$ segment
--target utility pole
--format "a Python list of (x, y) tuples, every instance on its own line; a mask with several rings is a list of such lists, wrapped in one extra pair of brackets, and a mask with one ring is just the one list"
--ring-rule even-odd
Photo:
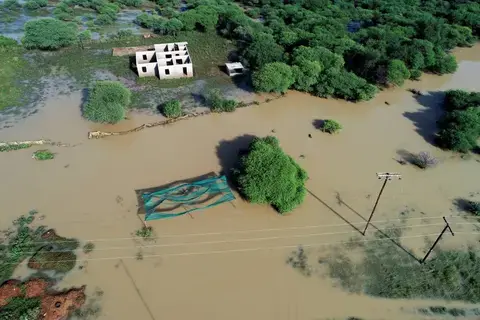
[(424, 263), (434, 248), (440, 240), (443, 235), (447, 229), (451, 232), (452, 236), (454, 236), (454, 233), (445, 217), (443, 217), (444, 220), (446, 225), (437, 238), (435, 242), (434, 242), (432, 246), (424, 257), (420, 262), (422, 264)]
[(384, 182), (381, 188), (373, 208), (366, 225), (364, 230), (362, 234), (365, 236), (368, 227), (374, 214), (382, 194), (387, 184), (387, 182), (395, 178), (401, 179), (401, 175), (397, 173), (377, 173), (378, 180), (379, 179), (384, 179)]

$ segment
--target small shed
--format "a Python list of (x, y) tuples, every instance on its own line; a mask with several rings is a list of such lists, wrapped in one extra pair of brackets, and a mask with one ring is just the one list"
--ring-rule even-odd
[(235, 62), (233, 63), (226, 63), (227, 74), (230, 76), (234, 76), (243, 74), (245, 70), (244, 66), (239, 62)]

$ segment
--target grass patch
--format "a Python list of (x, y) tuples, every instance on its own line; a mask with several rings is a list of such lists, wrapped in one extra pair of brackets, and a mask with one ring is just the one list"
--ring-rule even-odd
[(42, 149), (44, 150), (39, 150), (34, 152), (33, 154), (33, 158), (36, 160), (42, 161), (47, 160), (51, 160), (55, 158), (55, 154), (50, 151), (47, 149)]
[(26, 90), (26, 85), (19, 82), (25, 78), (18, 74), (20, 72), (28, 72), (28, 63), (23, 57), (23, 49), (16, 45), (8, 48), (0, 47), (0, 110), (4, 109), (8, 107), (17, 106), (22, 104), (24, 100), (23, 97), (28, 90)]
[(0, 152), (7, 152), (12, 151), (29, 148), (33, 145), (29, 144), (15, 144), (17, 145), (12, 145), (0, 146)]
[[(475, 303), (480, 302), (480, 253), (471, 248), (467, 251), (451, 250), (437, 250), (431, 259), (422, 265), (389, 240), (384, 235), (377, 233), (376, 238), (383, 241), (368, 242), (363, 249), (365, 256), (361, 262), (356, 263), (343, 254), (336, 255), (329, 263), (330, 275), (335, 279), (346, 289), (352, 292), (362, 292), (374, 296), (386, 298), (413, 298), (459, 300)], [(401, 234), (400, 229), (394, 229), (389, 238), (399, 243)]]

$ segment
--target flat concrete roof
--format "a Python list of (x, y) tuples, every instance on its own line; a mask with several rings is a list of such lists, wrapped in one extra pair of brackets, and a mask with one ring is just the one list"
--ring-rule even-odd
[(233, 63), (227, 63), (225, 64), (228, 69), (237, 69), (241, 68), (242, 69), (244, 68), (242, 64), (240, 62), (237, 62)]

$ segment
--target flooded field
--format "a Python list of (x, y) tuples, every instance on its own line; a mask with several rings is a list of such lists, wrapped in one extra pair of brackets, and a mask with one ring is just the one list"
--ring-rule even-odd
[[(57, 229), (59, 233), (95, 243), (95, 250), (82, 261), (83, 269), (70, 273), (61, 284), (66, 287), (85, 284), (92, 293), (97, 287), (104, 291), (101, 319), (345, 319), (353, 316), (368, 319), (428, 319), (415, 312), (415, 308), (433, 305), (431, 301), (388, 300), (347, 293), (335, 285), (320, 266), (313, 277), (305, 277), (286, 263), (289, 254), (301, 244), (312, 257), (327, 256), (341, 243), (355, 237), (363, 241), (372, 239), (373, 227), (364, 239), (356, 229), (364, 226), (381, 185), (375, 173), (390, 171), (402, 173), (402, 180), (393, 181), (387, 186), (373, 221), (376, 228), (383, 229), (402, 218), (407, 228), (401, 243), (420, 257), (425, 253), (425, 238), (432, 242), (444, 226), (442, 217), (446, 215), (457, 235), (453, 237), (446, 235), (440, 245), (444, 247), (458, 247), (477, 242), (470, 219), (463, 219), (453, 204), (453, 199), (479, 195), (479, 155), (464, 157), (440, 150), (431, 144), (435, 129), (435, 122), (441, 114), (441, 91), (453, 88), (480, 90), (480, 46), (458, 50), (459, 68), (455, 74), (439, 77), (425, 74), (419, 82), (409, 82), (402, 88), (383, 91), (372, 101), (358, 104), (322, 99), (296, 92), (289, 92), (286, 97), (258, 106), (240, 109), (231, 114), (214, 114), (124, 136), (93, 140), (86, 139), (89, 130), (115, 131), (129, 129), (146, 122), (158, 121), (156, 116), (131, 114), (130, 119), (114, 126), (91, 124), (80, 118), (81, 92), (52, 98), (35, 114), (0, 132), (0, 141), (47, 138), (77, 145), (70, 148), (54, 147), (57, 156), (54, 161), (38, 162), (31, 159), (33, 148), (0, 154), (2, 211), (0, 225), (7, 225), (20, 214), (36, 209), (46, 218), (41, 222)], [(143, 225), (137, 214), (138, 206), (136, 191), (231, 168), (239, 149), (246, 147), (253, 136), (277, 136), (284, 150), (299, 162), (309, 174), (308, 194), (304, 203), (290, 215), (280, 216), (269, 207), (249, 204), (237, 197), (236, 201), (178, 218), (151, 222), (156, 237), (154, 242), (139, 243), (132, 234)], [(439, 159), (438, 167), (424, 171), (398, 162), (405, 152), (428, 151)], [(315, 122), (324, 119), (335, 119), (344, 126), (339, 135), (328, 135), (315, 128)], [(407, 88), (419, 89), (424, 95), (414, 97)], [(465, 306), (459, 303), (434, 302), (446, 306)]]

